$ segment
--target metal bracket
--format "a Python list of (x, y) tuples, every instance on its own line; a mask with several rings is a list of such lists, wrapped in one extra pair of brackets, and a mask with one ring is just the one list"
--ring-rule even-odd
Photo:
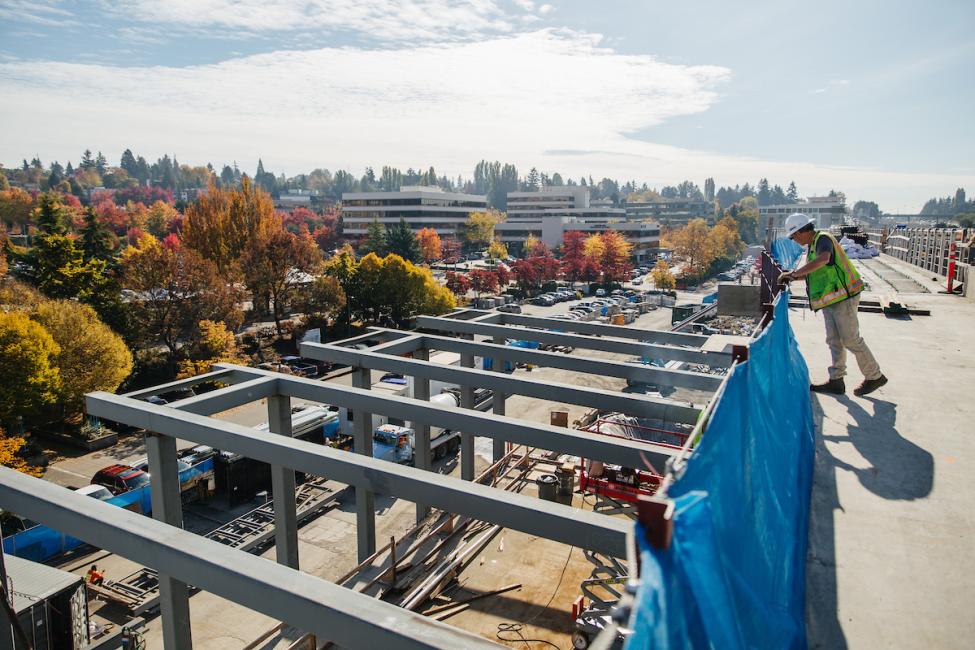
[(648, 543), (655, 548), (662, 549), (669, 548), (672, 539), (673, 525), (674, 502), (669, 499), (662, 499), (651, 497), (640, 496), (637, 502), (637, 510), (638, 520), (642, 527)]

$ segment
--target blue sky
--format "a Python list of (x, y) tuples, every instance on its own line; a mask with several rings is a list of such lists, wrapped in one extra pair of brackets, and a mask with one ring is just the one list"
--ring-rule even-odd
[(319, 167), (360, 172), (368, 165), (435, 166), (443, 173), (468, 176), (481, 157), (514, 162), (520, 169), (642, 180), (654, 186), (714, 177), (718, 186), (756, 181), (763, 176), (783, 185), (794, 179), (803, 195), (845, 190), (850, 200), (874, 200), (889, 212), (915, 212), (928, 197), (947, 195), (962, 185), (975, 194), (975, 86), (971, 82), (975, 51), (975, 3), (959, 1), (756, 2), (592, 0), (174, 0), (0, 1), (0, 160), (9, 165), (27, 157), (76, 161), (84, 148), (100, 149), (115, 163), (126, 146), (151, 159), (168, 152), (191, 164), (237, 162), (250, 170), (261, 156), (267, 168), (290, 175)]

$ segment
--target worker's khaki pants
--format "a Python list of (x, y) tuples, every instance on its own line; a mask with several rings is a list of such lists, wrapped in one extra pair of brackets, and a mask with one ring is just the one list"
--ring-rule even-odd
[(853, 353), (865, 379), (878, 379), (882, 374), (876, 360), (859, 333), (858, 310), (860, 294), (822, 309), (826, 330), (826, 341), (831, 353), (832, 363), (829, 369), (829, 380), (839, 379), (845, 376), (847, 350)]

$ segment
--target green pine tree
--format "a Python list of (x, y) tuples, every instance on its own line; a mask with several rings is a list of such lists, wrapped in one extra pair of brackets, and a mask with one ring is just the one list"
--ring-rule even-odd
[(37, 226), (39, 231), (46, 234), (67, 234), (70, 217), (66, 208), (61, 204), (60, 199), (56, 193), (45, 193), (39, 196), (39, 212), (37, 220)]
[(374, 253), (383, 258), (387, 253), (387, 237), (386, 230), (376, 218), (368, 227), (366, 237), (359, 247), (358, 252), (360, 256), (364, 256), (370, 253)]
[(99, 221), (92, 207), (87, 207), (85, 217), (85, 224), (82, 230), (82, 248), (85, 261), (93, 260), (108, 260), (112, 257), (113, 249), (111, 234), (105, 224)]
[(404, 259), (411, 262), (418, 262), (421, 258), (421, 251), (417, 238), (404, 219), (401, 218), (398, 224), (387, 232), (387, 252), (398, 255)]

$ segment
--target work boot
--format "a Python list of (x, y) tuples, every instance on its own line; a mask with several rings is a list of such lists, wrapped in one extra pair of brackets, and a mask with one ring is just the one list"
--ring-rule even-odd
[(885, 385), (888, 380), (884, 375), (882, 375), (876, 379), (866, 380), (858, 387), (854, 389), (854, 395), (859, 396), (864, 396)]
[(845, 393), (845, 383), (842, 377), (837, 379), (833, 379), (821, 384), (814, 384), (810, 385), (810, 391), (820, 393), (833, 394), (840, 395)]

